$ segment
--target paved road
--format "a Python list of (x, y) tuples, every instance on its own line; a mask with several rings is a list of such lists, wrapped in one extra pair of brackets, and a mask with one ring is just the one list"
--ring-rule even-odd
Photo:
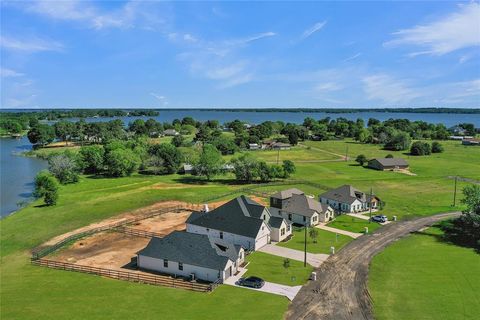
[(385, 226), (368, 235), (361, 237), (350, 243), (337, 254), (331, 257), (317, 269), (317, 281), (311, 281), (299, 292), (287, 311), (286, 319), (331, 319), (340, 320), (373, 319), (370, 297), (367, 287), (368, 269), (372, 257), (396, 240), (446, 218), (449, 218), (460, 215), (460, 211), (393, 223)]
[[(301, 251), (293, 249), (282, 247), (272, 244), (268, 244), (257, 250), (259, 251), (274, 255), (299, 261), (304, 262), (304, 251)], [(324, 261), (328, 259), (329, 255), (327, 254), (313, 254), (307, 252), (307, 263), (314, 267), (319, 267)]]

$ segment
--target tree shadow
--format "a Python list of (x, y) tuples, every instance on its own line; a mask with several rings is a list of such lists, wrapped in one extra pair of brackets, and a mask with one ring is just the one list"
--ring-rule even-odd
[(34, 208), (40, 208), (46, 207), (50, 206), (46, 204), (41, 204), (39, 205), (35, 205)]
[(174, 178), (173, 181), (184, 184), (199, 185), (205, 185), (211, 183), (227, 185), (245, 185), (254, 184), (256, 183), (250, 182), (251, 183), (247, 182), (238, 181), (235, 179), (211, 179), (209, 182), (206, 178), (188, 175), (184, 175), (177, 178)]

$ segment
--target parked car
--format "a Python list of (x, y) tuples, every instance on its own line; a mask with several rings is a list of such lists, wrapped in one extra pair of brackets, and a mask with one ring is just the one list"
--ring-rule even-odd
[(376, 215), (371, 218), (371, 221), (382, 223), (384, 223), (388, 221), (388, 218), (384, 215)]
[(264, 286), (265, 282), (263, 279), (257, 277), (251, 276), (252, 277), (244, 278), (240, 278), (237, 283), (238, 285), (248, 287), (254, 288), (258, 289)]

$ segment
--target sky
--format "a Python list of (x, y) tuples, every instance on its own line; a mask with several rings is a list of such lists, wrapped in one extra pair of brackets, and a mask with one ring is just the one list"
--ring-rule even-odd
[(439, 1), (325, 2), (242, 2), (76, 1), (2, 1), (0, 42), (1, 108), (240, 108), (296, 108), (453, 107), (480, 108), (480, 2)]

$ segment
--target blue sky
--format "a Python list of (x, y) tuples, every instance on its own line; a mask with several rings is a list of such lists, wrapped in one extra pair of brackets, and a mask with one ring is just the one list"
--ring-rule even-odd
[(431, 1), (423, 2), (245, 2), (71, 1), (1, 1), (1, 108), (94, 107), (318, 107), (480, 107), (480, 6), (478, 2)]

